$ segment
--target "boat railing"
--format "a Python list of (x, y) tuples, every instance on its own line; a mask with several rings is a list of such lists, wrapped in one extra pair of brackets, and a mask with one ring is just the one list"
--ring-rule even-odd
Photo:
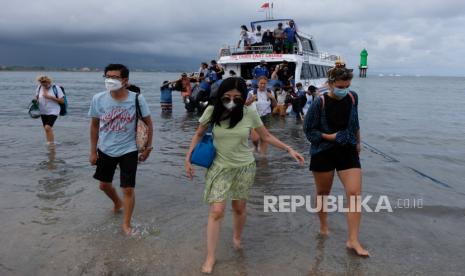
[[(244, 49), (232, 47), (230, 46), (226, 46), (220, 49), (219, 57), (236, 55), (251, 54), (273, 54), (273, 46), (268, 44), (269, 45), (251, 46)], [(339, 57), (325, 52), (303, 50), (299, 50), (296, 44), (294, 47), (294, 53), (298, 55), (306, 55), (311, 56), (325, 60), (332, 61), (336, 61)]]
[(273, 46), (271, 45), (261, 45), (259, 46), (250, 46), (244, 49), (236, 48), (228, 46), (221, 49), (220, 50), (220, 57), (225, 56), (237, 55), (242, 54), (272, 54), (273, 52)]

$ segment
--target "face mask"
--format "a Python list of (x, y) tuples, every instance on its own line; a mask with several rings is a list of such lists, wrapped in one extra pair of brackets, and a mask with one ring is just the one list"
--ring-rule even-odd
[(107, 78), (105, 80), (105, 86), (108, 91), (112, 91), (119, 90), (122, 86), (122, 85), (121, 81), (115, 79)]
[(224, 107), (228, 110), (232, 110), (235, 106), (236, 108), (236, 103), (233, 102), (235, 101), (230, 101), (227, 103), (223, 103)]
[(349, 88), (339, 89), (341, 88), (334, 87), (333, 92), (336, 96), (340, 98), (344, 98), (348, 93), (349, 92)]

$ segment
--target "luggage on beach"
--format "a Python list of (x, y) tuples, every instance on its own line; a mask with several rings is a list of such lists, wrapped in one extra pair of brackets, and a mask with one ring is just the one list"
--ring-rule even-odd
[(38, 101), (35, 99), (33, 99), (30, 104), (28, 108), (28, 113), (30, 117), (35, 119), (40, 117), (40, 111)]
[(148, 127), (146, 123), (142, 120), (142, 115), (140, 107), (138, 98), (139, 94), (136, 94), (136, 143), (138, 151), (140, 152), (144, 151), (147, 145), (148, 141)]

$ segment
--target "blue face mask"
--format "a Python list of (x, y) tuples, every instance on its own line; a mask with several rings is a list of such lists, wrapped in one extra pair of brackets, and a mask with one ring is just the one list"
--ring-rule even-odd
[(343, 89), (335, 87), (334, 86), (333, 92), (336, 96), (340, 98), (344, 98), (348, 93), (349, 92), (349, 88), (345, 88)]

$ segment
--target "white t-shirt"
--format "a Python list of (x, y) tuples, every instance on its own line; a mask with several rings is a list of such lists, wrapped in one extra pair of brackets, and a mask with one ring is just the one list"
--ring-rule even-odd
[(277, 104), (279, 105), (283, 105), (285, 104), (286, 96), (287, 95), (286, 91), (282, 90), (278, 91), (277, 92)]
[[(38, 98), (40, 113), (42, 115), (54, 115), (58, 116), (60, 112), (60, 105), (55, 101), (44, 97), (45, 90), (41, 85), (40, 88), (38, 92)], [(57, 92), (57, 99), (65, 97), (60, 87), (55, 85)], [(53, 89), (54, 83), (48, 90), (48, 94), (54, 97), (56, 97)], [(36, 94), (37, 96), (37, 91)]]
[[(268, 92), (267, 90), (263, 91), (257, 90), (257, 101), (255, 101), (255, 105), (257, 110), (260, 117), (267, 115), (271, 113), (271, 102), (268, 97)], [(254, 95), (254, 91), (253, 90), (249, 92), (248, 98), (252, 97)]]
[(253, 44), (257, 43), (256, 37), (254, 33), (245, 31), (242, 31), (240, 37), (241, 41), (247, 41), (248, 44)]

